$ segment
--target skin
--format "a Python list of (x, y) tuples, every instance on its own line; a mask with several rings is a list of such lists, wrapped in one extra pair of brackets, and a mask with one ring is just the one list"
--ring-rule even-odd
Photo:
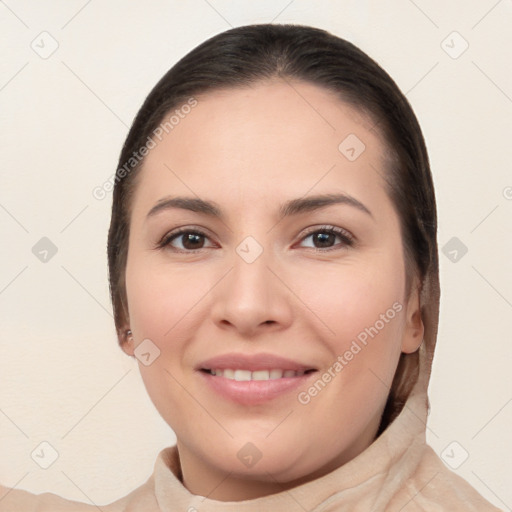
[[(126, 282), (130, 327), (134, 336), (122, 346), (129, 356), (146, 337), (160, 349), (160, 356), (149, 366), (138, 363), (147, 391), (156, 408), (176, 434), (185, 486), (193, 493), (224, 501), (251, 499), (280, 491), (328, 473), (356, 456), (373, 442), (401, 352), (414, 352), (422, 342), (423, 332), (416, 279), (410, 297), (406, 300), (404, 261), (399, 219), (383, 183), (386, 150), (380, 134), (371, 130), (372, 122), (329, 92), (312, 84), (274, 80), (244, 88), (213, 92), (198, 98), (198, 105), (148, 154), (142, 168), (132, 206)], [(267, 352), (310, 364), (320, 370), (307, 386), (260, 405), (242, 406), (220, 397), (203, 382), (194, 367), (204, 359), (230, 352), (249, 354)], [(296, 398), (342, 355), (359, 333), (376, 322), (397, 301), (404, 308), (305, 406)], [(367, 206), (372, 216), (348, 204), (338, 204), (280, 219), (277, 208), (287, 200), (329, 193), (346, 193)], [(225, 215), (222, 220), (182, 209), (168, 209), (146, 219), (149, 210), (162, 198), (173, 195), (196, 197), (215, 202)], [(154, 249), (163, 236), (180, 227), (198, 228), (207, 234), (196, 243), (197, 250), (191, 253), (183, 236), (176, 237), (168, 247)], [(353, 163), (337, 149), (341, 141), (353, 132), (367, 147)], [(345, 229), (356, 239), (352, 247), (334, 234), (323, 247), (311, 234), (323, 231), (324, 224)], [(235, 250), (248, 235), (257, 240), (264, 252), (252, 263), (245, 262)], [(261, 452), (261, 459), (248, 469), (236, 454), (249, 441)]]

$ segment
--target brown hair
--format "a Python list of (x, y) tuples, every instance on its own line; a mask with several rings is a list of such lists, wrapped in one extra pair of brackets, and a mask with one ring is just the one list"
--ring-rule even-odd
[[(320, 29), (299, 25), (258, 24), (239, 27), (221, 33), (200, 44), (175, 64), (160, 80), (151, 91), (134, 119), (120, 155), (113, 194), (112, 214), (108, 238), (108, 257), (110, 290), (119, 342), (123, 342), (128, 321), (125, 275), (128, 248), (131, 201), (136, 185), (135, 178), (143, 160), (132, 157), (143, 146), (168, 113), (194, 96), (218, 89), (238, 88), (270, 79), (299, 80), (308, 82), (332, 91), (342, 100), (368, 116), (384, 138), (391, 156), (385, 178), (389, 195), (400, 218), (406, 273), (406, 290), (409, 295), (413, 276), (417, 275), (421, 283), (427, 276), (438, 272), (436, 201), (428, 157), (422, 133), (412, 108), (391, 77), (371, 58), (351, 43)], [(418, 377), (419, 356), (417, 351), (411, 354), (402, 353), (391, 389), (379, 432), (383, 431), (399, 412)]]

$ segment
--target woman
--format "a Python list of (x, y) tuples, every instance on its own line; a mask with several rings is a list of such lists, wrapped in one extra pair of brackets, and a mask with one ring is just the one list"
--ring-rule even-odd
[[(356, 511), (497, 510), (443, 463), (424, 440), (428, 407), (427, 389), (437, 332), (439, 303), (436, 203), (425, 143), (413, 111), (395, 83), (373, 60), (351, 44), (319, 29), (290, 25), (254, 25), (229, 30), (206, 41), (178, 62), (155, 86), (138, 113), (124, 145), (116, 175), (108, 249), (111, 293), (120, 347), (137, 360), (151, 401), (177, 435), (177, 445), (161, 451), (148, 482), (102, 511), (261, 510)], [(35, 496), (23, 491), (2, 489), (1, 510), (93, 510), (97, 507), (67, 501), (51, 494)]]

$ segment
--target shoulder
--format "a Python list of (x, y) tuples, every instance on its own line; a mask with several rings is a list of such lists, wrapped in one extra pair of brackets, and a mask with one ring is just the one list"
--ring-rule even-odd
[(160, 512), (153, 490), (152, 478), (143, 485), (132, 492), (128, 495), (108, 505), (98, 504), (89, 504), (65, 499), (55, 494), (51, 493), (34, 494), (24, 490), (8, 488), (0, 485), (0, 512), (96, 512), (101, 509), (104, 512)]
[(435, 510), (446, 510), (452, 512), (503, 512), (485, 499), (464, 479), (449, 469), (430, 446), (425, 445), (422, 458), (414, 473), (406, 482), (402, 499), (408, 498), (408, 504), (403, 510), (419, 512)]
[(25, 512), (85, 512), (98, 511), (97, 507), (74, 501), (70, 501), (51, 493), (45, 493), (36, 495), (23, 490), (8, 488), (0, 485), (0, 512), (12, 512), (16, 511)]

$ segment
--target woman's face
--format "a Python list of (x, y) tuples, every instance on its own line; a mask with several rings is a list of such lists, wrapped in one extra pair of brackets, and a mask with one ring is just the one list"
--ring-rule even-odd
[(399, 219), (385, 190), (384, 144), (367, 119), (324, 89), (307, 83), (278, 81), (206, 94), (147, 154), (132, 205), (126, 281), (130, 326), (134, 340), (124, 343), (125, 352), (138, 357), (141, 374), (153, 403), (177, 436), (185, 484), (194, 493), (226, 500), (242, 499), (267, 494), (323, 474), (355, 457), (374, 440), (401, 351), (410, 353), (419, 347), (423, 333), (416, 290), (406, 302), (405, 272)]

